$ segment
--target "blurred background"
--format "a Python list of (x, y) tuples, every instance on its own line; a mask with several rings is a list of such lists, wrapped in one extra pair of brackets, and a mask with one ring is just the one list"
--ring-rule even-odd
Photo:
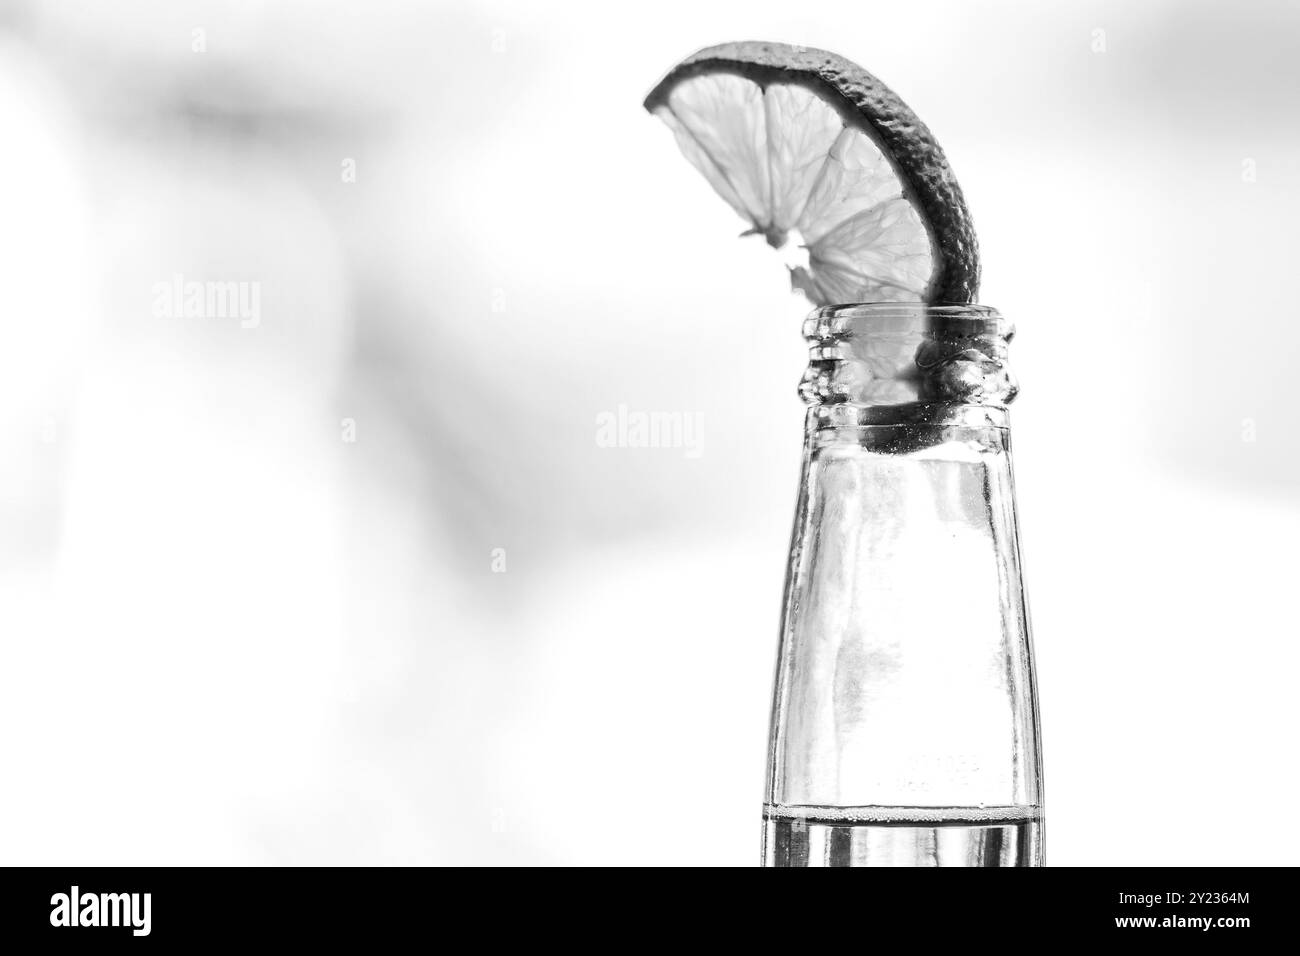
[[(772, 3), (277, 2), (0, 2), (0, 329), (0, 861), (13, 864), (388, 863), (755, 864), (769, 697), (801, 439), (799, 300), (776, 256), (713, 194), (639, 100), (671, 65), (703, 45), (751, 37), (830, 48), (877, 72), (935, 129), (963, 186), (984, 247), (984, 300), (1017, 321), (1015, 437), (1026, 568), (1034, 614), (1045, 750), (1051, 864), (1278, 864), (1295, 860), (1300, 834), (1270, 821), (1295, 792), (1297, 632), (1293, 595), (1300, 527), (1300, 448), (1289, 405), (1300, 334), (1292, 287), (1300, 189), (1300, 8), (1286, 2)], [(600, 428), (649, 411), (681, 416), (690, 436), (671, 448), (610, 447)], [(225, 308), (187, 309), (186, 287), (229, 289)]]

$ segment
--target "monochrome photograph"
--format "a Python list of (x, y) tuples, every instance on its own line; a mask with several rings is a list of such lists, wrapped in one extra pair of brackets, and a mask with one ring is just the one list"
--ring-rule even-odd
[(1263, 871), (1296, 863), (1300, 832), (1255, 816), (1291, 812), (1300, 643), (1292, 601), (1300, 535), (1300, 436), (1285, 397), (1300, 343), (1292, 289), (1300, 199), (1300, 5), (1282, 0), (595, 3), (510, 0), (0, 0), (0, 264), (4, 346), (0, 351), (0, 862), (36, 902), (17, 908), (43, 932), (143, 936), (197, 932), (175, 902), (186, 880), (237, 867), (269, 894), (278, 869), (304, 870), (301, 884), (425, 868), (1000, 867), (1060, 870), (1015, 885), (1085, 931), (1248, 933)]

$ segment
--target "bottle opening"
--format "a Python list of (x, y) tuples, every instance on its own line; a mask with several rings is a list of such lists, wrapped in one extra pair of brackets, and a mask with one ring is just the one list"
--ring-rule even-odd
[(1015, 327), (995, 309), (980, 305), (930, 306), (923, 303), (890, 302), (829, 306), (816, 309), (804, 323), (803, 332), (810, 349), (810, 363), (801, 385), (801, 395), (809, 405), (894, 409), (964, 406), (1004, 409), (1019, 391), (1007, 360), (1008, 345)]

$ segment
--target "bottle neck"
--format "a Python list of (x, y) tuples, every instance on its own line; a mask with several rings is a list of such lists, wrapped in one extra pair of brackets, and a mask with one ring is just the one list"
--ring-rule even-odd
[(1006, 427), (1007, 407), (1019, 390), (1006, 358), (1014, 327), (995, 310), (984, 306), (928, 306), (918, 303), (882, 303), (826, 307), (816, 310), (804, 323), (804, 335), (810, 347), (810, 361), (799, 392), (810, 407), (809, 423), (819, 428), (838, 429), (880, 425), (931, 427)]
[(1014, 819), (1036, 826), (1042, 802), (1029, 626), (1022, 585), (1006, 405), (1016, 393), (1005, 359), (1010, 327), (991, 309), (938, 310), (921, 306), (856, 306), (818, 311), (806, 325), (813, 358), (803, 388), (809, 403), (807, 445), (790, 557), (769, 759), (769, 817), (792, 813), (891, 825), (936, 814), (954, 820)]

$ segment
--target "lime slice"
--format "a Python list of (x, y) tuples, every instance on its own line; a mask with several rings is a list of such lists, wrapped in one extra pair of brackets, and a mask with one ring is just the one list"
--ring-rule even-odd
[(644, 106), (671, 127), (682, 151), (725, 201), (776, 249), (793, 239), (807, 252), (807, 263), (791, 269), (791, 283), (817, 305), (880, 301), (918, 301), (952, 305), (976, 300), (980, 272), (976, 239), (959, 186), (932, 134), (898, 96), (869, 73), (833, 53), (772, 43), (744, 42), (706, 48), (678, 65), (649, 93)]

